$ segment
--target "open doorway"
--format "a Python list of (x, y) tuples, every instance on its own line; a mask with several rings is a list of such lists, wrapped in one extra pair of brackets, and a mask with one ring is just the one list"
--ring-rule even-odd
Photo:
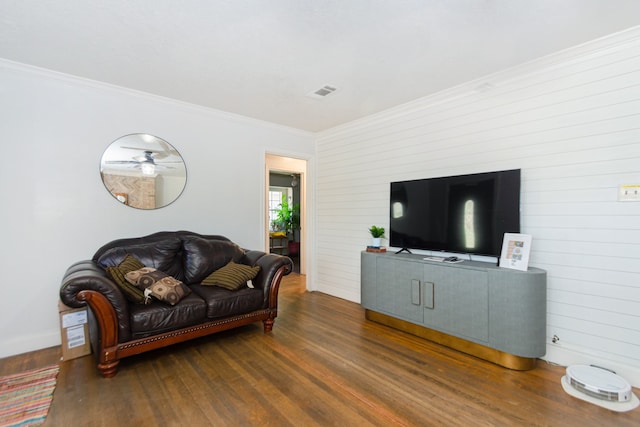
[[(266, 251), (289, 256), (294, 261), (294, 273), (306, 274), (306, 185), (307, 162), (305, 160), (266, 154), (266, 204), (265, 208), (266, 218)], [(282, 212), (287, 210), (295, 217), (288, 227), (282, 224)]]

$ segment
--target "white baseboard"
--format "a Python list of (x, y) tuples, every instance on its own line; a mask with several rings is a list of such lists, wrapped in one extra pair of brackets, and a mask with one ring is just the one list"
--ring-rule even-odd
[(12, 356), (42, 349), (61, 345), (61, 340), (60, 331), (57, 327), (56, 329), (35, 335), (23, 336), (10, 340), (0, 342), (0, 357), (2, 358)]
[(349, 301), (360, 304), (360, 298), (361, 298), (359, 290), (355, 291), (346, 290), (342, 288), (324, 285), (321, 284), (316, 290), (316, 291), (320, 292)]

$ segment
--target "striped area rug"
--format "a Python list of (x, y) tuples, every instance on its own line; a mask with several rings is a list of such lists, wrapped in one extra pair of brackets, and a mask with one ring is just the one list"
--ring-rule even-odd
[(44, 368), (32, 370), (18, 374), (0, 377), (0, 427), (15, 426), (31, 426), (38, 425), (44, 422), (53, 398), (59, 366), (54, 365)]

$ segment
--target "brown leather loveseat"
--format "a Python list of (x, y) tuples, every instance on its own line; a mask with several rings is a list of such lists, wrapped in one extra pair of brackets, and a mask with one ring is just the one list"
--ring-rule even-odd
[(98, 368), (106, 378), (116, 375), (120, 359), (176, 343), (258, 321), (263, 321), (265, 333), (271, 331), (277, 312), (278, 291), (281, 278), (292, 271), (292, 262), (288, 257), (251, 250), (244, 250), (223, 236), (202, 235), (187, 231), (158, 232), (144, 237), (114, 240), (100, 248), (90, 260), (78, 262), (68, 269), (62, 281), (60, 296), (62, 302), (71, 307), (89, 306), (91, 344), (98, 360)]

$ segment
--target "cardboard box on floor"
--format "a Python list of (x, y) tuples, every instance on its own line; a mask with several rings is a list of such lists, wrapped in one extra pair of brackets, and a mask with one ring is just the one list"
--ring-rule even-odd
[(62, 360), (69, 360), (91, 354), (91, 347), (89, 337), (88, 317), (87, 308), (71, 308), (59, 301), (58, 305), (60, 321), (62, 348)]

